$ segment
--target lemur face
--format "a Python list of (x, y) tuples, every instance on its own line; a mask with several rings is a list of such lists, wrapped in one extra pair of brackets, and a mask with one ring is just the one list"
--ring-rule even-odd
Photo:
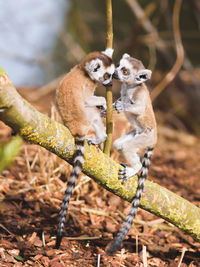
[(85, 68), (85, 69), (90, 78), (94, 81), (104, 85), (105, 86), (111, 86), (112, 84), (112, 75), (114, 74), (115, 68), (111, 58), (112, 58), (113, 49), (109, 48), (104, 51), (99, 53), (99, 55), (87, 62), (86, 61)]
[(86, 70), (91, 79), (94, 81), (104, 85), (105, 86), (111, 86), (112, 84), (112, 75), (114, 74), (115, 68), (114, 64), (112, 64), (109, 66), (105, 66), (105, 65), (101, 59), (97, 58), (92, 60), (91, 61), (86, 63)]
[(114, 73), (113, 78), (117, 79), (124, 83), (126, 83), (130, 85), (137, 85), (142, 83), (151, 78), (151, 73), (153, 73), (149, 70), (144, 68), (143, 64), (138, 60), (129, 56), (128, 54), (124, 54), (120, 62), (116, 68)]

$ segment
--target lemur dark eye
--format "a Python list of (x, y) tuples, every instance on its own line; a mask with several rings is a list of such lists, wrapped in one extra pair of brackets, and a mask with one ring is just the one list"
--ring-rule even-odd
[(96, 68), (95, 68), (93, 72), (97, 72), (100, 67), (100, 64), (98, 64)]
[(146, 79), (146, 75), (144, 74), (139, 76), (141, 79)]
[(117, 69), (120, 65), (119, 62), (116, 66)]
[(105, 81), (106, 80), (109, 79), (111, 76), (111, 74), (107, 73), (105, 73), (103, 77)]

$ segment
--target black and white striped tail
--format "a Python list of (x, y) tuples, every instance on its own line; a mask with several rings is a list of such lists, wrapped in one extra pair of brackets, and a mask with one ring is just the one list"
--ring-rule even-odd
[(126, 218), (126, 220), (122, 227), (119, 231), (117, 235), (111, 243), (107, 251), (107, 254), (111, 254), (120, 249), (121, 245), (121, 244), (132, 225), (133, 221), (138, 209), (140, 200), (144, 186), (144, 183), (147, 177), (151, 159), (152, 154), (153, 150), (152, 148), (147, 148), (145, 152), (142, 164), (142, 168), (140, 176), (138, 180), (138, 184), (137, 188), (136, 193), (132, 201), (132, 204), (129, 215)]
[(76, 146), (76, 150), (74, 154), (73, 167), (73, 169), (70, 176), (64, 196), (59, 215), (59, 220), (57, 233), (56, 242), (56, 248), (59, 248), (62, 238), (63, 234), (66, 217), (67, 209), (68, 211), (69, 201), (74, 188), (79, 175), (82, 170), (82, 166), (84, 162), (84, 141), (80, 140), (76, 140), (75, 142)]

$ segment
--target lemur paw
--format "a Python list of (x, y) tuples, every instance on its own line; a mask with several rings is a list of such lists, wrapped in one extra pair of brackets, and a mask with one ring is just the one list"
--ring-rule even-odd
[(119, 113), (124, 111), (124, 108), (121, 100), (118, 100), (114, 102), (113, 105), (113, 109), (117, 111)]
[(136, 169), (130, 167), (126, 164), (122, 163), (124, 164), (120, 164), (124, 167), (123, 169), (119, 169), (118, 174), (118, 179), (122, 180), (122, 184), (126, 183), (127, 181), (130, 177), (135, 175), (136, 173), (137, 175), (138, 170), (134, 170)]

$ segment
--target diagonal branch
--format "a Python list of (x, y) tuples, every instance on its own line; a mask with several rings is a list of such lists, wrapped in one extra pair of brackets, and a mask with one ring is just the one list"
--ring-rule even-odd
[[(0, 119), (13, 128), (17, 132), (27, 141), (42, 146), (63, 159), (70, 163), (74, 152), (74, 140), (67, 128), (39, 112), (20, 96), (4, 71), (0, 67)], [(192, 236), (200, 243), (200, 209), (188, 201), (153, 182), (146, 181), (143, 196), (141, 200), (140, 207), (160, 217), (165, 219)], [(83, 166), (83, 172), (92, 178), (103, 187), (127, 201), (131, 201), (135, 193), (137, 182), (136, 177), (131, 179), (123, 186), (118, 179), (118, 170), (120, 165), (114, 161), (100, 150), (94, 146), (89, 146), (85, 143), (85, 162)]]

